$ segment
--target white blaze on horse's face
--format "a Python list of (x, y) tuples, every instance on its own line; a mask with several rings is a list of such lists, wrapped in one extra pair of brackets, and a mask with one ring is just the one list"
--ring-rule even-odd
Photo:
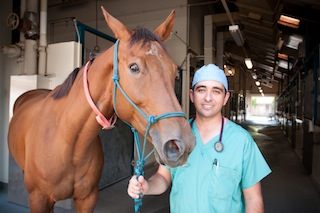
[(156, 45), (152, 43), (150, 46), (150, 49), (144, 54), (149, 55), (158, 56), (160, 59), (162, 57), (161, 53), (159, 56), (158, 46), (156, 46)]

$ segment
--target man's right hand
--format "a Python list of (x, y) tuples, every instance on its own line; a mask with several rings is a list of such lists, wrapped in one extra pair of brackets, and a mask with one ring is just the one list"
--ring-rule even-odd
[(135, 199), (136, 199), (142, 196), (141, 195), (145, 194), (145, 193), (148, 189), (148, 183), (144, 178), (143, 176), (139, 176), (139, 178), (137, 178), (137, 176), (133, 175), (129, 182), (127, 191), (129, 196)]

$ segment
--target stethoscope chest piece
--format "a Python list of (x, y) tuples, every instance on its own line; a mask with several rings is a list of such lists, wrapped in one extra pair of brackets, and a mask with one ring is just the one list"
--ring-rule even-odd
[(216, 152), (222, 152), (224, 147), (222, 142), (222, 138), (224, 126), (224, 119), (222, 116), (221, 127), (220, 132), (219, 141), (218, 141), (214, 144), (214, 148)]
[(224, 151), (223, 150), (223, 145), (221, 141), (217, 141), (214, 145), (214, 147), (215, 151), (220, 152)]

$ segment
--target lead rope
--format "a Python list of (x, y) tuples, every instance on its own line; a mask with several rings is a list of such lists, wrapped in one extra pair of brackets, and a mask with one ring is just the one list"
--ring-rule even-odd
[[(146, 161), (151, 155), (154, 151), (154, 149), (150, 152), (144, 157), (144, 154), (147, 141), (147, 137), (150, 129), (153, 124), (162, 119), (173, 117), (185, 117), (185, 114), (180, 112), (172, 112), (170, 113), (165, 113), (158, 116), (149, 116), (148, 119), (148, 123), (145, 132), (143, 142), (143, 146), (141, 150), (141, 147), (140, 138), (138, 133), (136, 129), (134, 128), (129, 124), (127, 125), (131, 126), (131, 131), (133, 132), (134, 136), (134, 140), (136, 147), (138, 159), (135, 163), (134, 170), (134, 176), (135, 174), (138, 180), (139, 175), (140, 176), (144, 176), (144, 166)], [(143, 194), (139, 194), (139, 198), (135, 198), (134, 201), (135, 204), (134, 209), (135, 213), (140, 213), (141, 211)]]
[[(140, 141), (138, 133), (135, 128), (131, 128), (132, 133), (133, 131), (134, 136), (134, 140), (137, 152), (138, 159), (135, 163), (134, 170), (134, 176), (135, 174), (138, 180), (139, 175), (140, 176), (144, 176), (144, 168), (145, 160), (147, 160), (143, 157), (141, 147)], [(134, 201), (134, 212), (136, 213), (140, 213), (140, 212), (142, 205), (142, 200), (143, 194), (139, 194), (139, 198), (135, 198)], [(150, 153), (153, 152), (152, 150)]]

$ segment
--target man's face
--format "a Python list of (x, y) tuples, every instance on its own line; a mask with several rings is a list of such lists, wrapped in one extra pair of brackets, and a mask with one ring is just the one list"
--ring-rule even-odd
[(196, 84), (193, 90), (190, 90), (190, 98), (193, 103), (194, 103), (197, 113), (198, 116), (207, 117), (205, 118), (213, 117), (217, 115), (222, 112), (221, 111), (222, 107), (226, 104), (230, 95), (229, 92), (226, 93), (224, 86), (220, 83), (216, 81), (211, 80), (209, 81), (202, 81)]

